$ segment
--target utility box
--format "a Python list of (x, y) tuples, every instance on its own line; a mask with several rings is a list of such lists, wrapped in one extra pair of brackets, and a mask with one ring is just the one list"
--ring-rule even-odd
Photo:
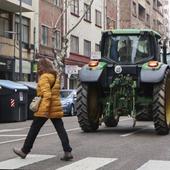
[(27, 115), (28, 97), (28, 87), (25, 86), (21, 84), (8, 80), (0, 80), (0, 87), (1, 85), (0, 94), (0, 122), (16, 122), (23, 121), (27, 120)]
[(37, 83), (35, 82), (30, 82), (22, 81), (17, 82), (20, 83), (28, 87), (28, 99), (27, 112), (28, 116), (27, 116), (30, 121), (31, 119), (32, 121), (33, 117), (34, 112), (29, 109), (29, 106), (32, 100), (36, 95), (36, 91)]

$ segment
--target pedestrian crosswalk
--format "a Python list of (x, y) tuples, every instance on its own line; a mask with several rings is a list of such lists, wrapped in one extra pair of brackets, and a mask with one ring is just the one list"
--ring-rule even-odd
[(114, 158), (99, 158), (93, 157), (89, 157), (84, 159), (83, 159), (71, 164), (58, 169), (56, 170), (81, 170), (79, 169), (84, 170), (95, 170), (104, 166), (105, 165), (106, 165), (118, 159)]
[[(93, 157), (89, 157), (76, 161), (70, 161), (68, 165), (53, 170), (56, 170), (96, 170), (103, 167), (111, 163), (113, 163), (120, 160), (117, 158), (111, 158)], [(33, 154), (29, 154), (26, 159), (22, 159), (18, 157), (17, 157), (3, 161), (0, 162), (0, 169), (7, 170), (16, 169), (24, 167), (26, 167), (35, 163), (36, 163), (56, 157), (56, 155), (47, 155)], [(156, 160), (150, 160), (146, 162), (138, 168), (135, 170), (170, 170), (170, 161)]]
[(136, 170), (170, 170), (170, 161), (166, 161), (156, 160), (150, 160), (147, 162), (139, 168)]
[(18, 157), (11, 159), (0, 162), (0, 169), (4, 169), (2, 170), (9, 169), (7, 170), (20, 168), (24, 166), (25, 166), (41, 161), (49, 159), (55, 157), (55, 155), (43, 155), (29, 154), (26, 159), (22, 159)]

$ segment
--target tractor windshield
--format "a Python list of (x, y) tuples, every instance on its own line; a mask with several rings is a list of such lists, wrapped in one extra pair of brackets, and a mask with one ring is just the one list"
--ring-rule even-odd
[(122, 35), (120, 36), (108, 36), (105, 41), (103, 55), (104, 53), (104, 57), (111, 59), (118, 63), (127, 64), (131, 64), (140, 63), (145, 61), (149, 58), (151, 58), (150, 45), (148, 36), (136, 35), (126, 36), (128, 35)]

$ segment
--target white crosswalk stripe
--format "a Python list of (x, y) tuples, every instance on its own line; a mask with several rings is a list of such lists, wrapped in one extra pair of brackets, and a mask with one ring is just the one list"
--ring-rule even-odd
[(18, 157), (4, 161), (0, 162), (0, 169), (9, 169), (7, 170), (20, 168), (24, 166), (25, 166), (41, 161), (46, 160), (57, 156), (55, 155), (43, 155), (29, 154), (26, 159), (22, 159)]
[(95, 170), (104, 166), (105, 165), (106, 165), (118, 159), (116, 158), (103, 158), (91, 157), (87, 157), (87, 158), (77, 161), (71, 164), (58, 169), (56, 170), (81, 170), (79, 169), (84, 170)]
[[(115, 158), (110, 158), (92, 157), (89, 157), (76, 161), (73, 163), (70, 162), (70, 164), (59, 168), (55, 170), (57, 170), (97, 170), (98, 168), (102, 168), (102, 167), (115, 161), (119, 159)], [(18, 157), (0, 162), (0, 169), (8, 170), (13, 169), (21, 168), (25, 166), (29, 166), (30, 165), (38, 162), (56, 157), (56, 155), (47, 155), (33, 154), (29, 154), (26, 159), (22, 159)], [(170, 170), (170, 161), (156, 160), (149, 160), (149, 161), (145, 163), (140, 167), (137, 169), (135, 170)]]
[(150, 160), (144, 164), (139, 168), (136, 170), (170, 170), (170, 161), (155, 160)]

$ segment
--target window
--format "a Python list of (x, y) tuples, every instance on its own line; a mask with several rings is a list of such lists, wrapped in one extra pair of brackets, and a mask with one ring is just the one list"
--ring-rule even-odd
[(60, 31), (56, 31), (54, 34), (53, 39), (54, 37), (53, 41), (54, 45), (54, 48), (59, 49), (61, 49), (61, 35)]
[(133, 5), (132, 12), (134, 16), (137, 16), (137, 6), (135, 2), (133, 2)]
[(9, 37), (9, 34), (4, 31), (9, 31), (9, 14), (2, 11), (0, 11), (0, 35), (2, 36)]
[(79, 15), (79, 0), (72, 0), (71, 3), (71, 13), (77, 15)]
[(48, 43), (48, 27), (44, 26), (42, 26), (41, 40), (41, 44), (43, 45), (47, 45)]
[(150, 15), (148, 14), (146, 14), (146, 24), (150, 26)]
[(70, 48), (71, 52), (75, 53), (79, 53), (79, 38), (75, 36), (71, 35), (71, 43)]
[[(23, 17), (22, 18), (22, 42), (26, 43), (27, 45), (29, 43), (29, 39), (30, 25), (30, 19)], [(20, 18), (17, 14), (15, 18), (15, 31), (18, 33), (20, 32)], [(17, 36), (17, 40), (20, 40), (20, 35), (18, 34), (16, 34)]]
[(156, 30), (157, 27), (157, 22), (154, 18), (153, 20), (153, 25)]
[(84, 40), (84, 55), (90, 57), (91, 55), (91, 42), (86, 40)]
[(101, 12), (97, 10), (94, 12), (96, 13), (95, 18), (95, 22), (96, 26), (102, 27), (100, 26), (102, 26), (101, 23)]
[(60, 7), (61, 3), (61, 0), (55, 0), (53, 1), (54, 5), (55, 5), (59, 7)]
[(100, 45), (99, 44), (95, 44), (95, 51), (97, 51), (95, 52), (100, 51)]
[(139, 3), (138, 11), (139, 11), (138, 15), (140, 20), (145, 21), (145, 8), (141, 5)]
[(157, 9), (157, 0), (153, 0), (153, 8), (156, 9)]
[[(87, 11), (84, 18), (84, 20), (86, 20), (86, 21), (91, 21), (91, 8), (90, 9), (88, 9), (89, 8), (89, 5), (88, 4), (84, 4), (84, 11)], [(87, 9), (88, 9), (88, 10)]]

